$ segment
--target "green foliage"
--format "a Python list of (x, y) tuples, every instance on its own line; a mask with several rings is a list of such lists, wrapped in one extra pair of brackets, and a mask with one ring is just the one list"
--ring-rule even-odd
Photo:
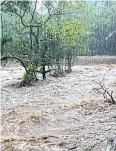
[(19, 8), (23, 10), (28, 11), (30, 8), (30, 1), (21, 1), (17, 0), (15, 1), (7, 1), (2, 5), (1, 10), (5, 12), (11, 12), (12, 13), (17, 12), (18, 7)]
[(12, 41), (12, 37), (10, 35), (6, 34), (4, 34), (1, 40), (1, 44), (4, 45), (8, 42), (11, 42)]
[(20, 37), (15, 37), (17, 36), (13, 37), (13, 41), (14, 49), (18, 51), (22, 49), (23, 41), (24, 40)]
[(113, 36), (111, 36), (111, 38), (107, 40), (108, 35), (109, 35), (116, 30), (116, 18), (115, 14), (116, 10), (116, 2), (110, 1), (100, 1), (98, 2), (92, 4), (94, 5), (90, 6), (95, 9), (91, 12), (94, 12), (92, 13), (93, 14), (89, 13), (90, 18), (92, 15), (92, 18), (90, 20), (92, 25), (93, 37), (96, 39), (92, 41), (91, 44), (90, 48), (93, 50), (93, 55), (114, 55), (116, 54), (115, 35)]
[[(60, 1), (56, 2), (50, 1), (43, 1), (42, 5), (40, 10), (38, 10), (36, 1), (30, 2), (32, 1), (26, 1), (7, 1), (3, 4), (1, 8), (2, 14), (2, 35), (1, 39), (2, 49), (2, 55), (7, 54), (23, 59), (26, 66), (29, 72), (24, 75), (23, 79), (28, 79), (33, 78), (35, 73), (37, 69), (43, 68), (46, 66), (53, 66), (60, 68), (62, 61), (62, 67), (71, 59), (75, 58), (79, 55), (93, 55), (95, 50), (98, 54), (104, 51), (106, 47), (105, 40), (109, 33), (115, 30), (116, 26), (116, 18), (115, 14), (116, 10), (116, 2), (91, 2), (79, 0), (80, 1)], [(110, 52), (114, 53), (116, 51), (111, 47)], [(116, 42), (113, 39), (112, 42)], [(42, 10), (43, 12), (39, 11)]]
[(31, 75), (27, 73), (26, 72), (23, 76), (23, 80), (27, 81), (31, 79)]

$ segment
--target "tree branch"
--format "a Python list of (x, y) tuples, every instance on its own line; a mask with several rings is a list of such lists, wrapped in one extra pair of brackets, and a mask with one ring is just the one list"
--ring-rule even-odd
[(23, 20), (23, 18), (25, 15), (25, 10), (22, 16), (16, 12), (15, 13), (19, 18), (20, 16), (21, 22), (22, 23), (24, 27), (30, 27), (30, 26), (25, 24)]
[(1, 2), (0, 6), (1, 4), (1, 6), (5, 4), (6, 0), (2, 1), (4, 2)]
[(36, 9), (37, 5), (37, 0), (36, 0), (34, 10), (32, 16), (31, 14), (32, 17), (30, 23), (31, 24), (33, 20)]
[(26, 73), (29, 71), (27, 70), (26, 66), (22, 60), (16, 57), (10, 56), (4, 56), (6, 57), (2, 57), (1, 60), (1, 61), (9, 59), (15, 59), (19, 61), (25, 69)]
[[(98, 82), (93, 80), (95, 83), (99, 85), (104, 92), (103, 91), (103, 96), (106, 100), (107, 101), (111, 102), (109, 101), (111, 101), (112, 104), (115, 104), (116, 103), (113, 97), (113, 91), (109, 92), (104, 86), (102, 83), (103, 82)], [(107, 98), (107, 94), (109, 96), (111, 100), (108, 100)]]

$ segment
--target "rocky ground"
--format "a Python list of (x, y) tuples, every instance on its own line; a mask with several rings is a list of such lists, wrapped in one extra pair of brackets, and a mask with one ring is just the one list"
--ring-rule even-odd
[[(17, 88), (17, 84), (21, 81), (22, 74), (24, 71), (20, 65), (16, 64), (10, 64), (6, 66), (8, 67), (1, 68), (1, 111), (2, 115), (1, 122), (1, 151), (115, 151), (116, 123), (116, 105), (112, 105), (106, 102), (103, 97), (103, 91), (99, 87), (94, 81), (100, 82), (104, 77), (104, 84), (106, 88), (107, 86), (109, 92), (114, 91), (113, 99), (116, 99), (116, 65), (111, 64), (109, 65), (103, 64), (95, 65), (95, 64), (86, 66), (84, 65), (73, 66), (73, 72), (63, 77), (56, 78), (48, 76), (46, 81), (43, 82), (40, 76), (40, 80), (37, 83), (30, 87)], [(110, 144), (112, 144), (112, 149), (110, 148)]]

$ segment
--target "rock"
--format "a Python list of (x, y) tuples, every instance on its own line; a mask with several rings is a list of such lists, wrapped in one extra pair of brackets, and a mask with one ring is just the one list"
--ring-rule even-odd
[(64, 77), (65, 75), (63, 71), (57, 71), (59, 72), (54, 72), (52, 75), (52, 76), (57, 78), (58, 77)]
[(116, 138), (111, 138), (107, 140), (107, 144), (105, 150), (103, 151), (116, 151)]

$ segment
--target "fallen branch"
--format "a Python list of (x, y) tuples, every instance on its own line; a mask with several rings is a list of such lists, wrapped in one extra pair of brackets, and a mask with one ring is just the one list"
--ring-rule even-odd
[(77, 148), (79, 146), (77, 145), (76, 145), (72, 147), (67, 150), (72, 150)]
[[(106, 98), (106, 101), (111, 102), (109, 103), (115, 104), (116, 102), (113, 97), (113, 91), (109, 92), (107, 89), (108, 88), (104, 88), (106, 87), (101, 83), (103, 82), (98, 82), (93, 80), (94, 82), (100, 86), (103, 91), (103, 96), (105, 100)], [(110, 98), (110, 99), (107, 98), (107, 94)]]

